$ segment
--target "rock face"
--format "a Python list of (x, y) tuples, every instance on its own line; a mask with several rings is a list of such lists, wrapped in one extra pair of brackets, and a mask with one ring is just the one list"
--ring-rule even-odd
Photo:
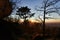
[(2, 18), (8, 16), (10, 13), (11, 15), (12, 7), (12, 6), (10, 2), (8, 1), (10, 0), (0, 0), (0, 18)]

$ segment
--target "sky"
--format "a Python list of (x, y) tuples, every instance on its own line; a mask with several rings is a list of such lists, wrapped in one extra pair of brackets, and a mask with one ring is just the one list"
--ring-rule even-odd
[[(36, 14), (34, 16), (33, 18), (38, 18), (38, 16), (42, 16), (40, 17), (43, 18), (43, 16), (42, 12), (36, 11), (35, 8), (39, 7), (37, 6), (42, 6), (42, 1), (44, 0), (21, 0), (22, 1), (18, 3), (17, 1), (16, 5), (17, 7), (26, 6), (28, 6), (28, 8), (31, 8), (31, 12)], [(56, 14), (58, 13), (53, 13), (52, 12), (51, 17), (56, 18), (60, 19), (58, 18), (60, 18), (60, 15)], [(60, 7), (59, 5), (60, 3), (60, 2), (55, 5), (59, 6)], [(13, 14), (17, 12), (14, 12), (17, 10), (14, 10)], [(50, 17), (48, 15), (45, 16)], [(15, 1), (16, 0), (14, 0), (14, 1)], [(19, 1), (19, 0), (18, 0), (18, 1)]]

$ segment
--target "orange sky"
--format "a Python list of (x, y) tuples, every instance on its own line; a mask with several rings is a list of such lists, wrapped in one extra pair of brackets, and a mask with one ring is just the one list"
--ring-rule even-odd
[[(60, 19), (46, 19), (45, 22), (48, 23), (60, 23)], [(31, 22), (37, 22), (38, 23), (42, 21), (33, 20), (35, 19), (30, 19)]]
[(60, 19), (46, 19), (46, 21), (44, 22), (49, 23), (60, 23)]
[[(60, 23), (60, 19), (46, 19), (45, 22), (48, 23)], [(42, 21), (38, 21), (34, 19), (29, 19), (30, 22), (37, 22), (38, 23)], [(23, 18), (22, 20), (21, 18), (20, 22), (24, 22)]]

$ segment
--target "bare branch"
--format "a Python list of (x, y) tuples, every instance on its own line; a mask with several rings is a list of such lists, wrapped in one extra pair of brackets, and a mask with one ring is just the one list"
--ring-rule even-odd
[[(35, 10), (37, 10), (37, 11), (45, 11), (40, 8), (40, 9), (35, 8)], [(41, 10), (40, 9), (41, 9)]]
[(57, 9), (60, 9), (60, 8), (58, 8), (55, 7), (56, 10), (59, 15), (60, 15), (59, 10)]
[(60, 9), (60, 7), (56, 7), (47, 9), (48, 10), (56, 9)]
[(46, 14), (51, 13), (57, 13), (57, 11), (55, 10), (51, 10), (53, 11), (47, 11)]
[(35, 13), (31, 14), (30, 13), (30, 17), (34, 16)]
[(46, 7), (48, 7), (54, 5), (60, 1), (60, 0), (54, 0), (52, 1), (48, 3), (47, 3)]
[(43, 10), (36, 10), (39, 11), (45, 11)]
[(41, 21), (42, 23), (43, 21), (40, 17), (39, 15), (38, 17)]
[[(44, 13), (44, 15), (49, 13), (58, 13), (59, 15), (59, 12), (58, 12), (60, 8), (60, 7), (50, 7), (53, 6), (57, 3), (60, 2), (60, 0), (52, 0), (54, 1), (50, 0), (43, 0), (44, 4), (41, 8), (40, 6), (39, 9), (36, 8), (37, 11), (43, 11)], [(44, 6), (44, 7), (43, 8), (43, 6)], [(45, 12), (46, 12), (46, 13), (45, 14)], [(44, 17), (45, 17), (46, 16), (44, 16)]]

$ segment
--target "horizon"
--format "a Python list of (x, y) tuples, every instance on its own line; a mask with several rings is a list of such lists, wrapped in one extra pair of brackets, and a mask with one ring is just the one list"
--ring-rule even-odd
[[(45, 23), (60, 23), (60, 19), (47, 19), (46, 18)], [(41, 22), (43, 21), (34, 19), (30, 19), (27, 21), (34, 23), (34, 22), (37, 23), (43, 23)], [(20, 19), (20, 22), (24, 22), (24, 19)]]

